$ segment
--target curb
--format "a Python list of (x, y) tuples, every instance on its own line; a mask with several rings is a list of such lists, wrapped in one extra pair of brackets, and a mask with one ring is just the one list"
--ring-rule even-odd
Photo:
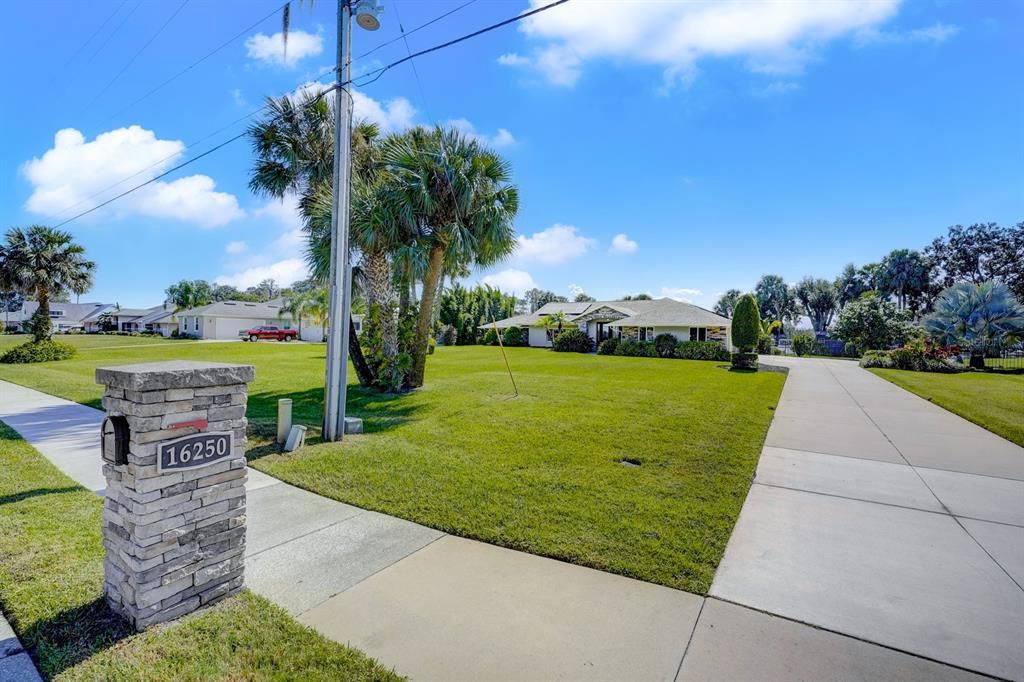
[(29, 655), (24, 649), (13, 630), (0, 611), (0, 682), (42, 682), (42, 678)]

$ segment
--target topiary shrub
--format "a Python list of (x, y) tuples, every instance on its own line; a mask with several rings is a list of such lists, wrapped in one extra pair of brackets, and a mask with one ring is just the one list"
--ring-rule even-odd
[(756, 300), (752, 294), (744, 294), (738, 301), (734, 310), (731, 326), (732, 343), (740, 350), (732, 356), (733, 367), (739, 369), (756, 369), (757, 365), (756, 355), (754, 355), (752, 363), (749, 357), (757, 346), (763, 332), (760, 320), (760, 314)]
[(676, 337), (669, 333), (662, 333), (655, 336), (653, 343), (658, 355), (663, 358), (670, 358), (674, 356), (678, 341)]
[(504, 345), (509, 346), (527, 346), (528, 330), (523, 330), (516, 326), (512, 326), (505, 330), (502, 340)]
[(489, 345), (493, 346), (498, 344), (498, 336), (496, 330), (492, 328), (487, 329), (482, 338), (482, 345)]
[(724, 361), (730, 360), (730, 354), (726, 348), (720, 343), (713, 341), (684, 341), (677, 344), (675, 350), (675, 357), (682, 359)]
[(793, 351), (799, 356), (802, 356), (810, 354), (815, 350), (816, 343), (814, 337), (809, 334), (803, 333), (793, 335), (792, 340)]
[(15, 364), (20, 364), (44, 362), (63, 360), (73, 357), (77, 352), (74, 346), (50, 340), (29, 342), (13, 347), (0, 357), (0, 363)]
[(586, 333), (579, 329), (575, 328), (570, 328), (565, 330), (554, 339), (552, 347), (555, 352), (566, 352), (589, 353), (594, 351), (594, 341)]
[(738, 352), (731, 355), (731, 363), (733, 369), (739, 369), (756, 370), (758, 367), (758, 353), (748, 353)]
[(600, 343), (596, 352), (601, 355), (612, 355), (616, 354), (616, 349), (619, 344), (619, 340), (616, 338), (607, 338)]

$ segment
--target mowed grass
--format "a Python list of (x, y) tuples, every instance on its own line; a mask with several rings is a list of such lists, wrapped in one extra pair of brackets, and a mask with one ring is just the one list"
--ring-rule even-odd
[[(81, 349), (108, 348), (114, 348), (128, 346), (163, 344), (189, 344), (195, 342), (185, 339), (174, 339), (151, 336), (122, 336), (106, 334), (54, 334), (53, 339), (60, 342), (67, 343)], [(26, 334), (2, 334), (0, 338), (0, 354), (12, 347), (19, 344), (28, 342), (32, 337)]]
[(135, 635), (106, 606), (101, 593), (103, 578), (101, 526), (102, 498), (76, 485), (5, 425), (0, 422), (0, 607), (46, 677), (73, 680), (277, 680), (282, 679), (355, 680), (396, 680), (400, 678), (356, 650), (328, 640), (290, 618), (282, 609), (248, 592), (179, 621)]
[(887, 380), (975, 423), (1019, 445), (1024, 446), (1024, 374), (997, 372), (968, 372), (957, 374), (943, 374), (890, 369), (871, 369), (871, 371)]
[[(562, 354), (539, 349), (508, 349), (520, 395), (516, 398), (498, 348), (489, 347), (439, 348), (428, 362), (426, 387), (409, 395), (389, 396), (349, 386), (349, 415), (364, 417), (367, 434), (347, 438), (343, 444), (317, 444), (285, 456), (266, 446), (250, 449), (252, 466), (298, 486), (344, 502), (398, 516), (451, 533), (699, 593), (706, 593), (748, 490), (767, 429), (784, 382), (782, 373), (730, 373), (722, 363)], [(91, 382), (95, 366), (185, 357), (256, 365), (256, 379), (250, 390), (249, 416), (258, 426), (275, 418), (277, 397), (293, 397), (297, 420), (316, 425), (321, 417), (324, 346), (234, 343), (86, 351), (69, 361), (29, 367), (0, 366), (0, 377), (96, 406), (101, 390)]]

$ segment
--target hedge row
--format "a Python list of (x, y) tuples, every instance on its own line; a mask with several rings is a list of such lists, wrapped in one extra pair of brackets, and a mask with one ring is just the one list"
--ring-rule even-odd
[(710, 341), (678, 341), (670, 334), (657, 335), (654, 341), (648, 342), (625, 340), (621, 341), (614, 338), (603, 340), (598, 349), (598, 354), (634, 357), (655, 357), (700, 360), (725, 361), (730, 360), (730, 354), (726, 348), (718, 342)]

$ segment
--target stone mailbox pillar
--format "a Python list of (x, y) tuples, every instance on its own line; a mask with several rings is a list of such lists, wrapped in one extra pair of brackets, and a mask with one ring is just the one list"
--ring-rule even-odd
[(102, 404), (108, 415), (103, 428), (103, 469), (107, 482), (103, 520), (103, 539), (106, 550), (104, 594), (109, 605), (140, 631), (153, 624), (177, 618), (237, 592), (243, 584), (245, 535), (246, 423), (247, 384), (254, 378), (254, 367), (219, 363), (176, 361), (96, 369), (96, 382), (106, 386)]

